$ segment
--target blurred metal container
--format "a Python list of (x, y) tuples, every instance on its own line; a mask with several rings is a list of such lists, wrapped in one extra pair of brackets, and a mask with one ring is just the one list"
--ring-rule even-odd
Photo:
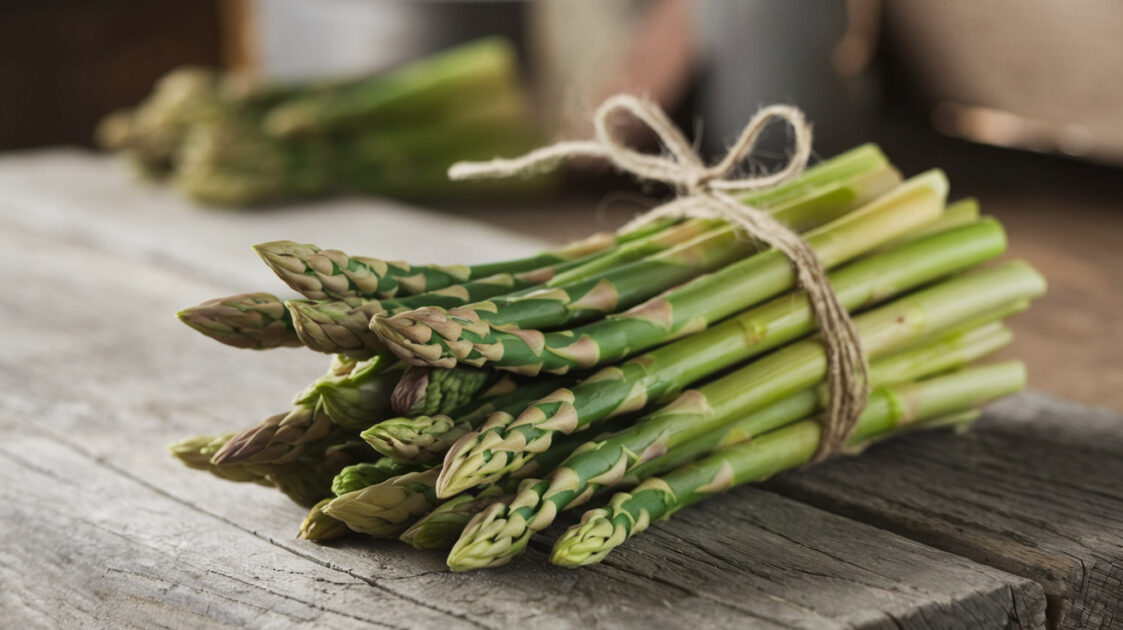
[(354, 76), (368, 74), (473, 39), (489, 35), (502, 35), (519, 45), (523, 37), (525, 1), (519, 0), (317, 0), (239, 0), (248, 3), (245, 26), (250, 70), (268, 79), (302, 79), (326, 76)]
[(328, 76), (354, 76), (375, 72), (462, 42), (488, 35), (502, 35), (516, 44), (544, 117), (564, 136), (587, 136), (592, 112), (605, 97), (620, 91), (645, 95), (669, 107), (680, 101), (695, 67), (689, 19), (691, 0), (346, 0), (232, 0), (239, 8), (231, 21), (236, 23), (232, 56), (240, 60), (239, 69), (249, 75), (269, 79), (300, 79)]
[(1082, 0), (1063, 3), (1052, 0), (944, 0), (936, 4), (925, 0), (895, 0), (886, 4), (888, 37), (931, 104), (933, 124), (943, 133), (989, 144), (1123, 163), (1123, 3), (1116, 0)]
[[(699, 0), (694, 3), (695, 26), (702, 49), (704, 73), (699, 83), (698, 102), (699, 119), (704, 122), (703, 144), (709, 154), (720, 154), (762, 104), (787, 103), (801, 107), (815, 127), (815, 152), (830, 155), (869, 139), (878, 86), (866, 70), (876, 44), (880, 2), (876, 0), (802, 0), (798, 2), (776, 2), (772, 0)], [(770, 147), (777, 150), (789, 144), (775, 131), (757, 155), (767, 159)]]

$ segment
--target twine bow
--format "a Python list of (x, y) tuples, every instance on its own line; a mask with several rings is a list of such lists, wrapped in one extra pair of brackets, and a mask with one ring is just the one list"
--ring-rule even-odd
[[(775, 247), (790, 258), (820, 329), (827, 359), (828, 406), (824, 415), (822, 436), (815, 461), (831, 456), (843, 446), (865, 406), (868, 395), (867, 363), (860, 344), (860, 338), (846, 309), (840, 304), (813, 249), (805, 241), (768, 214), (734, 198), (730, 194), (771, 188), (797, 177), (805, 168), (811, 151), (811, 130), (799, 108), (777, 104), (757, 111), (722, 161), (707, 167), (684, 136), (657, 105), (628, 95), (614, 95), (602, 104), (594, 116), (595, 140), (565, 141), (536, 150), (517, 158), (453, 164), (448, 173), (453, 180), (509, 177), (537, 170), (574, 157), (600, 157), (638, 178), (666, 183), (677, 189), (678, 197), (637, 217), (621, 230), (631, 230), (661, 218), (722, 218), (745, 234)], [(753, 151), (763, 130), (774, 120), (786, 121), (794, 136), (792, 155), (783, 168), (775, 172), (734, 178), (730, 175)], [(630, 114), (648, 126), (659, 137), (667, 155), (642, 154), (619, 141), (609, 130), (610, 118), (619, 112)]]

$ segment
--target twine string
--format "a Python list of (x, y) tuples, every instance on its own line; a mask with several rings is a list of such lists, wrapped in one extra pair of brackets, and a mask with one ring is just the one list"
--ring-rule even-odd
[[(814, 461), (819, 461), (841, 450), (854, 427), (868, 399), (868, 366), (857, 331), (846, 309), (841, 305), (814, 250), (804, 240), (768, 214), (736, 199), (731, 194), (773, 188), (798, 176), (805, 169), (811, 150), (811, 128), (798, 108), (781, 104), (765, 107), (754, 115), (724, 157), (718, 163), (708, 167), (692, 148), (687, 139), (656, 104), (628, 95), (615, 95), (600, 105), (594, 118), (594, 140), (566, 141), (543, 147), (516, 158), (454, 163), (448, 172), (452, 180), (512, 177), (551, 167), (564, 160), (579, 157), (606, 159), (619, 169), (643, 180), (662, 182), (676, 189), (677, 198), (643, 213), (621, 229), (626, 232), (662, 218), (719, 218), (728, 222), (743, 235), (767, 243), (784, 253), (793, 265), (798, 283), (805, 290), (825, 348), (829, 401), (823, 417), (822, 435)], [(774, 121), (784, 121), (793, 132), (792, 154), (782, 169), (769, 173), (732, 177), (736, 168), (752, 154), (764, 129)], [(642, 153), (626, 145), (612, 134), (610, 124), (615, 115), (625, 113), (642, 122), (656, 134), (665, 150), (665, 155)]]

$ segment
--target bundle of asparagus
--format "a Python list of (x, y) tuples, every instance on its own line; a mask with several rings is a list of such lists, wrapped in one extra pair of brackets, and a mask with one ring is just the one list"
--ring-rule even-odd
[[(217, 299), (179, 313), (184, 323), (229, 346), (260, 349), (294, 345), (333, 355), (328, 372), (297, 395), (288, 410), (235, 434), (189, 438), (171, 449), (186, 464), (228, 480), (272, 485), (312, 509), (300, 528), (302, 537), (324, 541), (350, 533), (399, 538), (420, 549), (451, 549), (447, 562), (454, 571), (504, 565), (563, 512), (601, 499), (558, 539), (551, 560), (564, 567), (595, 563), (657, 519), (713, 494), (813, 461), (823, 432), (817, 417), (828, 401), (828, 361), (807, 296), (784, 254), (741, 237), (718, 219), (664, 219), (627, 233), (600, 235), (527, 258), (473, 266), (417, 265), (358, 256), (290, 242), (265, 243), (256, 248), (266, 263), (303, 298), (284, 301), (264, 292)], [(947, 180), (938, 170), (903, 180), (878, 148), (867, 145), (822, 162), (784, 184), (743, 198), (803, 236), (825, 268), (838, 301), (850, 313), (869, 364), (870, 396), (848, 443), (854, 449), (903, 431), (968, 425), (986, 402), (1022, 389), (1026, 374), (1018, 362), (973, 364), (1012, 339), (1003, 322), (1045, 291), (1043, 278), (1024, 262), (991, 263), (1006, 248), (1003, 228), (969, 200), (946, 204)]]
[(148, 177), (172, 182), (193, 198), (216, 205), (241, 206), (340, 192), (356, 192), (418, 198), (487, 194), (525, 194), (549, 186), (548, 176), (482, 184), (453, 183), (444, 174), (454, 161), (527, 150), (542, 139), (520, 86), (514, 50), (502, 39), (486, 39), (459, 46), (372, 77), (356, 80), (251, 86), (235, 77), (196, 67), (177, 69), (158, 82), (152, 95), (133, 109), (111, 113), (100, 125), (97, 136), (103, 147), (123, 153)]

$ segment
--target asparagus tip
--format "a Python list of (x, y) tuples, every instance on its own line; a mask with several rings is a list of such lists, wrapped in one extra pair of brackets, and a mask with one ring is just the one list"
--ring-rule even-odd
[[(446, 356), (441, 345), (428, 343), (432, 333), (432, 328), (426, 328), (430, 335), (427, 335), (417, 327), (412, 331), (407, 329), (414, 326), (413, 319), (405, 319), (395, 316), (390, 318), (381, 313), (370, 320), (370, 329), (376, 333), (393, 353), (408, 364), (419, 366), (427, 366), (439, 368), (455, 368), (458, 360), (454, 357)], [(413, 314), (432, 307), (423, 307), (409, 312)], [(422, 334), (423, 338), (411, 339), (409, 335)]]
[(332, 500), (328, 498), (322, 500), (313, 507), (300, 525), (299, 538), (316, 542), (325, 541), (342, 537), (350, 531), (344, 523), (325, 514), (323, 508)]
[(550, 557), (550, 562), (558, 566), (575, 567), (598, 563), (626, 539), (626, 531), (613, 525), (609, 511), (602, 508), (585, 512), (581, 522), (569, 528), (556, 542)]
[(325, 514), (346, 524), (351, 530), (376, 537), (396, 537), (419, 515), (429, 511), (428, 502), (421, 494), (407, 487), (388, 481), (359, 490), (347, 493), (333, 499), (322, 508)]
[(423, 367), (411, 365), (405, 372), (391, 394), (391, 406), (395, 413), (407, 415), (415, 405), (424, 398), (430, 381), (429, 375), (430, 370)]
[(521, 515), (511, 512), (505, 503), (495, 503), (472, 518), (448, 555), (447, 565), (454, 573), (505, 565), (525, 548), (532, 533)]

